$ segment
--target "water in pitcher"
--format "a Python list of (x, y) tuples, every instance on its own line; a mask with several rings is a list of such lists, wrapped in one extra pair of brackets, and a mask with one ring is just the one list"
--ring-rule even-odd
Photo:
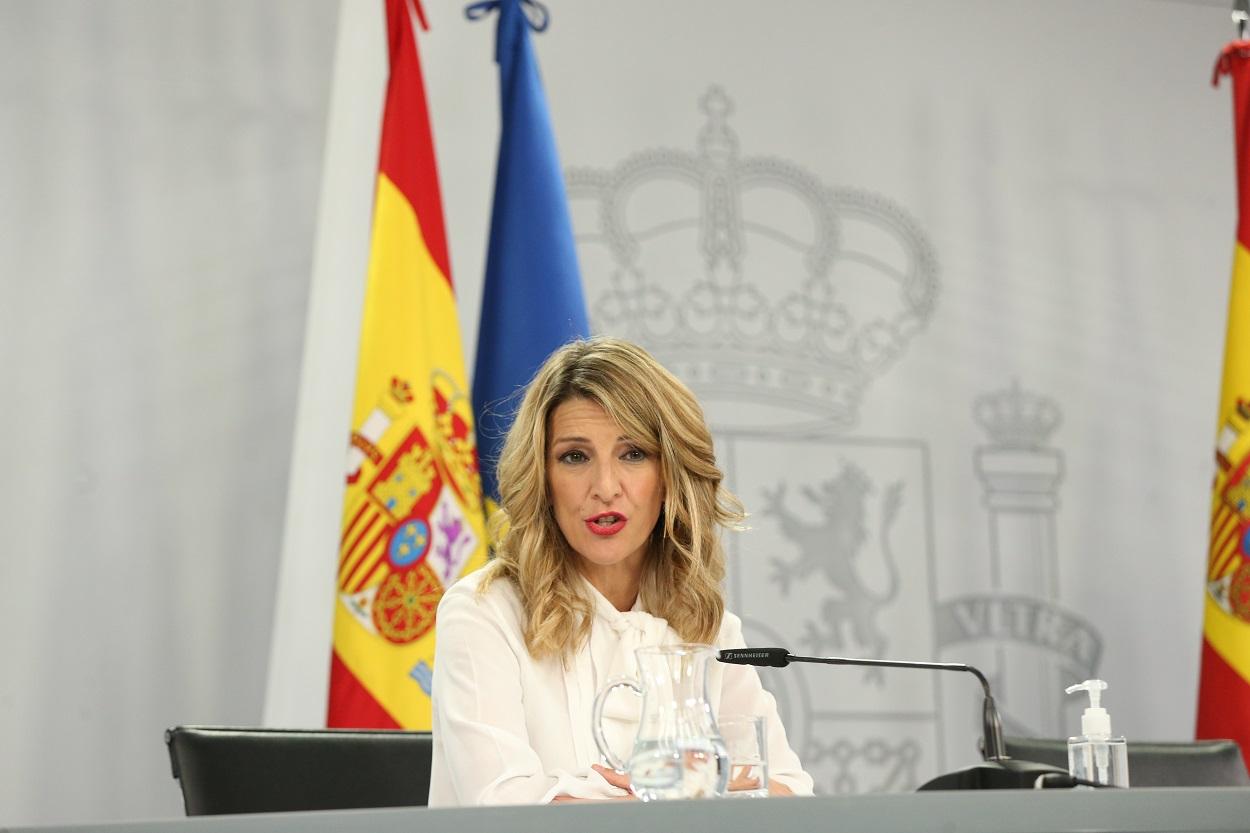
[(630, 773), (633, 791), (643, 801), (713, 797), (724, 792), (729, 766), (728, 756), (722, 744), (714, 738), (694, 741), (638, 740), (630, 760)]

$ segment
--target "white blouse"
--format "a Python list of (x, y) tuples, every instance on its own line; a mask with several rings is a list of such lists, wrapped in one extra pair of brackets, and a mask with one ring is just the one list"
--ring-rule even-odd
[[(519, 597), (509, 579), (495, 580), (484, 595), (476, 593), (483, 574), (479, 570), (456, 583), (445, 594), (438, 607), (433, 689), (433, 756), (429, 806), (547, 803), (560, 793), (579, 798), (608, 798), (626, 795), (589, 767), (601, 761), (591, 730), (592, 703), (597, 692), (612, 677), (637, 677), (635, 648), (683, 641), (667, 622), (638, 608), (622, 613), (586, 582), (597, 606), (589, 640), (567, 664), (558, 658), (532, 659), (524, 643), (524, 616)], [(711, 663), (708, 668), (708, 692), (715, 714), (759, 714), (767, 717), (769, 775), (801, 795), (811, 795), (813, 782), (788, 744), (772, 695), (763, 689), (754, 667)], [(640, 697), (619, 688), (608, 697), (604, 712), (605, 737), (617, 756), (626, 759), (631, 752), (639, 720)], [(716, 643), (717, 648), (744, 647), (739, 618), (726, 612)]]

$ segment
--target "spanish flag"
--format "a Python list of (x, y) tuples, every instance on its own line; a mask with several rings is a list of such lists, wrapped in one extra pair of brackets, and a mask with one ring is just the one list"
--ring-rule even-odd
[(1216, 471), (1213, 489), (1196, 738), (1231, 738), (1237, 741), (1250, 764), (1250, 477), (1246, 476), (1250, 465), (1250, 145), (1250, 41), (1235, 41), (1225, 48), (1216, 63), (1213, 85), (1224, 75), (1232, 75), (1239, 217), (1233, 260), (1216, 447)]
[(413, 0), (386, 0), (389, 40), (390, 72), (384, 111), (338, 565), (327, 726), (336, 727), (429, 728), (435, 612), (442, 593), (457, 577), (485, 563), (485, 544), (478, 462), (427, 106), (412, 22), (414, 14), (425, 24)]

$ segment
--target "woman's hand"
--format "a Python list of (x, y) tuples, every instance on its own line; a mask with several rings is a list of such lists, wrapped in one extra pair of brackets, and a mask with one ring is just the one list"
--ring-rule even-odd
[[(727, 785), (727, 792), (730, 793), (742, 791), (757, 790), (760, 786), (760, 780), (747, 774), (754, 768), (749, 766), (742, 765), (731, 767), (731, 776)], [(770, 795), (772, 784), (776, 782), (770, 782)]]
[(550, 804), (579, 803), (601, 803), (607, 801), (625, 801), (636, 800), (635, 796), (631, 795), (621, 796), (616, 796), (598, 799), (594, 798), (578, 798), (564, 794), (560, 794), (552, 798)]
[[(751, 768), (744, 766), (736, 768), (727, 786), (727, 792), (730, 793), (738, 791), (755, 790), (759, 788), (759, 779), (745, 775)], [(786, 785), (771, 778), (768, 783), (768, 796), (794, 796), (793, 791)]]
[(793, 791), (786, 785), (770, 778), (769, 783), (769, 796), (794, 796)]
[(627, 800), (636, 800), (631, 789), (630, 775), (623, 773), (619, 773), (612, 769), (595, 764), (591, 767), (602, 776), (610, 785), (625, 790), (628, 795), (622, 796), (615, 796), (604, 799), (596, 799), (576, 798), (563, 793), (552, 798), (551, 803), (580, 803), (610, 800), (622, 801)]
[(620, 773), (613, 769), (596, 764), (592, 764), (592, 768), (602, 776), (604, 780), (613, 786), (625, 790), (632, 799), (631, 781), (630, 776), (626, 773)]
[[(607, 799), (589, 799), (575, 798), (566, 794), (561, 794), (554, 797), (550, 803), (579, 803), (592, 801), (613, 800), (637, 800), (632, 793), (630, 776), (626, 773), (620, 773), (610, 768), (595, 764), (591, 767), (597, 772), (610, 784), (627, 792), (627, 796), (618, 796)], [(793, 791), (786, 785), (776, 780), (769, 779), (769, 796), (794, 796)], [(751, 779), (739, 777), (730, 783), (729, 790), (754, 789), (757, 783), (756, 779)]]

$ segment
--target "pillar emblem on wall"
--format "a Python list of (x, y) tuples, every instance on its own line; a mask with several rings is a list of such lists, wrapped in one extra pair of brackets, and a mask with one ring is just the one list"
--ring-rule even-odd
[(986, 671), (991, 674), (1008, 733), (1036, 737), (1061, 737), (1070, 727), (1063, 691), (1067, 685), (1097, 676), (1103, 641), (1092, 625), (1061, 606), (1056, 523), (1065, 458), (1049, 441), (1063, 419), (1057, 403), (1051, 399), (1025, 390), (1018, 383), (976, 398), (973, 415), (989, 439), (973, 452), (975, 473), (982, 486), (988, 526), (990, 593), (969, 594), (946, 600), (938, 607), (937, 634), (941, 648), (956, 648), (949, 654), (967, 657), (969, 649), (979, 646), (988, 651)]

